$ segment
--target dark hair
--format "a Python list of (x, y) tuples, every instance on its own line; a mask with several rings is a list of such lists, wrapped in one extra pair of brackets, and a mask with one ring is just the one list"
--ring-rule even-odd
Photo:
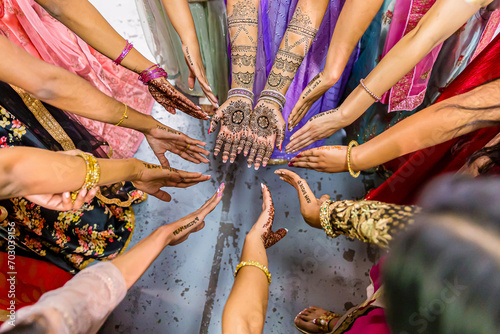
[(446, 177), (432, 184), (424, 193), (422, 204), (425, 212), (416, 219), (414, 225), (406, 232), (397, 237), (384, 268), (384, 276), (387, 310), (387, 318), (393, 334), (414, 333), (450, 334), (455, 333), (499, 333), (500, 324), (500, 179), (488, 178), (474, 180), (467, 178)]

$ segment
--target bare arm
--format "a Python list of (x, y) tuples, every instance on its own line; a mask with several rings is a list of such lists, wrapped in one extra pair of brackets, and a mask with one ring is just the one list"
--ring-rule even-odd
[[(68, 152), (54, 152), (41, 149), (24, 147), (0, 148), (0, 199), (38, 194), (53, 194), (74, 191), (82, 187), (86, 173), (86, 167), (83, 159)], [(117, 160), (105, 159), (98, 159), (101, 170), (99, 185), (105, 185), (123, 181), (133, 181), (137, 188), (168, 202), (171, 196), (159, 189), (163, 187), (187, 187), (208, 180), (210, 176), (204, 176), (199, 173), (190, 173), (143, 162), (136, 159)]]
[(495, 105), (500, 105), (500, 79), (479, 87), (467, 93), (454, 97), (431, 106), (407, 118), (366, 143), (352, 150), (354, 170), (361, 170), (377, 166), (393, 159), (418, 150), (433, 146), (484, 127), (485, 123), (477, 123), (467, 126), (465, 125), (478, 121), (500, 121), (500, 113), (498, 109), (487, 111), (471, 111), (453, 107), (456, 105), (467, 108), (485, 108)]
[[(252, 266), (244, 266), (239, 271), (224, 309), (222, 319), (222, 330), (223, 334), (234, 334), (253, 333), (258, 334), (262, 333), (268, 304), (269, 284), (267, 277), (260, 268)], [(270, 192), (266, 185), (262, 185), (263, 197), (263, 210), (259, 218), (246, 237), (241, 257), (241, 261), (255, 261), (268, 268), (266, 249), (272, 246), (282, 239), (287, 233), (287, 229), (281, 229), (275, 232), (272, 231), (272, 227), (274, 218), (274, 209)]]
[[(125, 39), (118, 34), (91, 3), (87, 0), (36, 0), (36, 2), (46, 9), (51, 15), (66, 26), (95, 49), (111, 59), (116, 59), (122, 52), (126, 44)], [(132, 49), (129, 54), (125, 57), (121, 64), (125, 67), (137, 73), (141, 72), (153, 65), (153, 63), (147, 59), (135, 49)]]
[(328, 52), (324, 69), (311, 81), (302, 93), (289, 118), (288, 123), (289, 128), (293, 129), (304, 116), (314, 103), (330, 88), (339, 80), (356, 45), (374, 18), (384, 1), (382, 0), (347, 0), (343, 7), (333, 33)]
[(224, 188), (224, 184), (222, 184), (217, 191), (200, 209), (173, 223), (159, 227), (148, 236), (142, 240), (127, 252), (111, 261), (120, 271), (125, 279), (128, 290), (143, 274), (160, 254), (167, 245), (176, 245), (186, 240), (191, 233), (201, 230), (205, 225), (204, 220), (207, 215), (212, 212), (222, 199)]

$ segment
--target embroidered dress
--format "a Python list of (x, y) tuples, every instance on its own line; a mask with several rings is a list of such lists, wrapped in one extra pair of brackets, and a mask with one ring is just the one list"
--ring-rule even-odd
[[(130, 205), (145, 198), (143, 193), (128, 184), (101, 189), (101, 193), (90, 204), (86, 204), (79, 210), (60, 212), (43, 208), (23, 198), (15, 198), (0, 201), (0, 205), (8, 211), (8, 217), (1, 222), (0, 235), (5, 239), (7, 235), (6, 229), (10, 221), (15, 223), (18, 254), (52, 262), (62, 269), (73, 273), (83, 269), (93, 259), (106, 260), (114, 258), (123, 251), (131, 237), (135, 224), (134, 211)], [(105, 157), (105, 153), (100, 148), (102, 143), (88, 134), (85, 129), (60, 110), (33, 100), (29, 101), (19, 88), (23, 98), (5, 83), (0, 83), (0, 147), (26, 146), (52, 150), (74, 149), (77, 142), (79, 148), (91, 152), (98, 157)], [(114, 188), (121, 188), (117, 193)]]
[[(154, 101), (145, 86), (139, 82), (136, 74), (123, 67), (114, 65), (112, 61), (90, 47), (61, 23), (53, 18), (39, 5), (32, 0), (0, 0), (0, 30), (13, 42), (34, 56), (49, 63), (63, 68), (80, 76), (104, 93), (126, 104), (143, 113), (150, 114)], [(133, 157), (144, 137), (142, 133), (132, 130), (80, 117), (76, 117), (89, 131), (103, 138), (110, 144), (112, 151), (108, 152), (114, 158), (128, 158)]]

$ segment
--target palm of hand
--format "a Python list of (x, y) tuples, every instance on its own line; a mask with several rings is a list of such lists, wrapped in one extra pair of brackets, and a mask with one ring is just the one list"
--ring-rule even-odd
[(287, 230), (282, 228), (276, 231), (277, 232), (272, 231), (273, 224), (274, 220), (275, 211), (274, 206), (272, 200), (271, 194), (267, 186), (262, 185), (262, 189), (264, 196), (263, 206), (263, 210), (259, 218), (254, 227), (261, 236), (265, 249), (269, 248), (278, 242), (287, 234)]
[(229, 158), (231, 163), (235, 161), (236, 156), (242, 152), (248, 138), (248, 125), (249, 125), (252, 108), (250, 101), (244, 98), (229, 98), (217, 112), (212, 122), (211, 130), (216, 127), (218, 121), (222, 120), (221, 128), (219, 132), (214, 150), (214, 155), (217, 156), (222, 149), (223, 151), (223, 162), (225, 163)]
[(244, 150), (245, 156), (249, 153), (248, 160), (248, 165), (251, 166), (255, 159), (255, 169), (259, 168), (261, 164), (265, 167), (271, 156), (274, 150), (275, 144), (281, 151), (281, 146), (284, 140), (285, 130), (286, 124), (277, 105), (266, 101), (262, 101), (258, 103), (253, 112), (250, 121), (250, 126), (251, 140), (248, 140)]

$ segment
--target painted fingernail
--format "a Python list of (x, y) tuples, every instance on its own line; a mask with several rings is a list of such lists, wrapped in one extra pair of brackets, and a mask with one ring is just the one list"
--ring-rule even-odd
[(218, 103), (216, 103), (216, 104), (217, 109), (221, 108), (220, 107)]
[(262, 182), (261, 184), (261, 188), (264, 189), (265, 189), (265, 186)]
[(288, 165), (289, 167), (293, 167), (293, 163), (289, 163)]
[(208, 85), (208, 90), (211, 92), (213, 92), (211, 87), (209, 86)]
[(288, 231), (288, 229), (286, 228), (284, 228), (287, 233)]
[(70, 197), (70, 193), (65, 193), (62, 195), (66, 198), (69, 198)]
[(284, 181), (284, 178), (282, 177), (279, 178)]
[(295, 157), (300, 158), (301, 156), (301, 154), (299, 154)]
[(251, 168), (252, 164), (248, 164), (250, 165), (247, 165), (247, 168)]
[(296, 151), (297, 150), (292, 150), (292, 153), (295, 153)]
[(260, 169), (258, 168), (261, 166), (255, 166), (254, 168), (256, 171)]
[(293, 141), (294, 139), (293, 135), (291, 138), (290, 136), (290, 141)]

